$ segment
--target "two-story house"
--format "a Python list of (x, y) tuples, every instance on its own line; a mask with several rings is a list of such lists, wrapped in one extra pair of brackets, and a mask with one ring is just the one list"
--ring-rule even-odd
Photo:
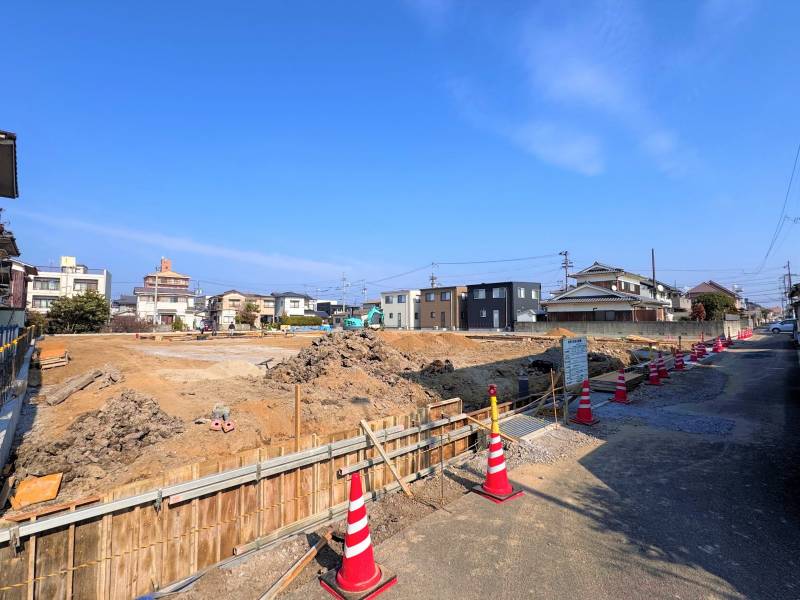
[(177, 318), (188, 328), (196, 328), (195, 317), (195, 292), (189, 289), (190, 277), (173, 271), (170, 259), (162, 257), (159, 270), (144, 276), (143, 281), (143, 286), (134, 288), (134, 294), (137, 298), (136, 313), (139, 319), (148, 320), (157, 325), (173, 325)]
[(537, 320), (537, 314), (540, 310), (541, 284), (536, 282), (505, 282), (472, 284), (467, 286), (467, 328), (471, 330), (480, 329), (489, 329), (513, 331), (517, 323), (526, 322), (533, 322)]
[(89, 268), (85, 265), (77, 263), (76, 258), (71, 256), (61, 256), (59, 267), (37, 267), (38, 272), (27, 289), (27, 305), (29, 309), (46, 314), (54, 300), (61, 297), (73, 297), (91, 290), (103, 295), (110, 304), (111, 300), (111, 273), (105, 269), (99, 269)]
[(405, 329), (416, 329), (420, 328), (420, 290), (416, 289), (408, 289), (404, 290), (398, 290), (381, 292), (381, 308), (383, 312), (384, 328)]
[(693, 301), (698, 295), (711, 293), (720, 294), (729, 297), (733, 302), (738, 310), (743, 308), (742, 296), (739, 293), (724, 286), (712, 280), (701, 283), (688, 290), (686, 293), (686, 297)]
[(235, 323), (237, 313), (241, 311), (249, 304), (255, 308), (256, 317), (255, 327), (259, 328), (275, 321), (275, 298), (270, 295), (240, 292), (236, 290), (229, 290), (220, 294), (212, 296), (208, 299), (207, 310), (207, 320), (213, 329), (226, 329), (230, 323)]
[(467, 286), (450, 286), (448, 287), (433, 287), (420, 290), (420, 303), (419, 307), (420, 319), (420, 328), (428, 329), (464, 330), (467, 326)]
[(569, 276), (577, 281), (575, 286), (565, 291), (558, 293), (552, 298), (541, 303), (546, 308), (549, 321), (667, 321), (672, 310), (672, 291), (660, 283), (623, 269), (596, 262), (585, 269)]
[(316, 310), (315, 299), (306, 294), (288, 291), (286, 292), (274, 292), (271, 294), (274, 299), (275, 305), (275, 317), (279, 319), (284, 316), (302, 316), (306, 315), (306, 311), (312, 311)]

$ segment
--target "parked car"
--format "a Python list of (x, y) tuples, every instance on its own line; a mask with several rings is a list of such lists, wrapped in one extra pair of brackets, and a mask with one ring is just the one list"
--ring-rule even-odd
[(773, 333), (794, 333), (797, 325), (797, 319), (787, 319), (779, 322), (774, 323), (769, 326), (769, 330)]

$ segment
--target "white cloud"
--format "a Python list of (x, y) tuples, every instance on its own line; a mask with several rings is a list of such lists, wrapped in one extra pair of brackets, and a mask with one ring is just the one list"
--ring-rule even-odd
[(156, 247), (166, 251), (182, 251), (187, 253), (220, 258), (285, 271), (319, 274), (337, 273), (347, 269), (340, 264), (336, 265), (282, 254), (243, 250), (193, 240), (189, 238), (172, 236), (150, 231), (140, 231), (124, 228), (101, 225), (66, 217), (57, 217), (24, 211), (16, 210), (15, 214), (50, 226), (77, 231), (83, 231), (110, 238), (128, 240)]

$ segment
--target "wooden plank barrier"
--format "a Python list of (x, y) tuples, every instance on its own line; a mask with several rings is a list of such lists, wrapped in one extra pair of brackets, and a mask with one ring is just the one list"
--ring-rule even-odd
[[(268, 446), (250, 450), (223, 459), (192, 464), (166, 472), (162, 476), (125, 485), (106, 492), (91, 504), (79, 500), (52, 514), (22, 514), (0, 524), (0, 600), (127, 599), (157, 590), (234, 554), (235, 549), (267, 539), (277, 539), (302, 525), (336, 517), (347, 498), (347, 477), (337, 473), (366, 460), (362, 473), (367, 494), (397, 484), (385, 461), (359, 428), (324, 436), (303, 436), (298, 453), (288, 453), (284, 447)], [(441, 405), (409, 414), (370, 421), (369, 425), (404, 479), (469, 451), (478, 426), (470, 424), (463, 413), (442, 417)], [(246, 466), (254, 466), (255, 474), (225, 483), (203, 486), (202, 494), (183, 491), (162, 498), (160, 493), (175, 484), (181, 484)], [(133, 498), (145, 494), (157, 500), (137, 501), (119, 510), (82, 517), (85, 509), (102, 509), (105, 503)], [(500, 415), (523, 407), (530, 398), (499, 404)], [(23, 529), (34, 522), (38, 526), (54, 518), (53, 525), (28, 535)], [(288, 464), (259, 472), (263, 465), (285, 458)], [(489, 408), (469, 413), (474, 419), (489, 419)], [(300, 466), (294, 466), (312, 449), (320, 450)]]

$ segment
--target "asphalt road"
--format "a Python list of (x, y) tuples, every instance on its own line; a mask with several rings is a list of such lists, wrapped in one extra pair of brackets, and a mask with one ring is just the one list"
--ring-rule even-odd
[[(527, 465), (512, 472), (512, 479), (526, 490), (525, 497), (497, 507), (472, 493), (422, 520), (377, 547), (376, 557), (398, 573), (399, 583), (382, 597), (389, 599), (468, 598), (713, 598), (800, 599), (800, 369), (798, 355), (786, 336), (757, 337), (714, 359), (714, 368), (727, 377), (721, 392), (666, 408), (677, 413), (721, 417), (736, 422), (727, 435), (682, 432), (640, 423), (617, 426), (604, 444), (586, 449), (582, 455), (555, 465)], [(324, 592), (311, 584), (290, 597), (325, 598)]]

